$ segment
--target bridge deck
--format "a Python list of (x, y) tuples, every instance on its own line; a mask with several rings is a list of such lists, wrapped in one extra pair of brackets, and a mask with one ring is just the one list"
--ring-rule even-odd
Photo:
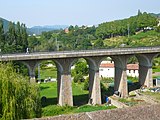
[(160, 53), (160, 46), (156, 46), (158, 47), (146, 47), (130, 48), (120, 48), (106, 49), (90, 50), (71, 51), (62, 51), (46, 52), (39, 52), (27, 54), (26, 53), (10, 54), (1, 54), (0, 57), (0, 61), (4, 61), (19, 60), (27, 60), (40, 59), (44, 59), (61, 58), (65, 58), (82, 57), (99, 56), (106, 56), (123, 55), (131, 55), (145, 53)]

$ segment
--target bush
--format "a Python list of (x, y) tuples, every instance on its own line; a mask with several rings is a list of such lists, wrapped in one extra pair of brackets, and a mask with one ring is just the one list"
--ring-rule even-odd
[(37, 117), (41, 117), (41, 105), (40, 96), (39, 87), (33, 84), (30, 84), (27, 79), (20, 75), (15, 72), (11, 64), (4, 64), (0, 63), (0, 119), (5, 120), (9, 120), (7, 119), (13, 120), (11, 119), (16, 120), (23, 119)]
[(110, 83), (114, 82), (114, 79), (112, 78), (103, 77), (101, 80), (102, 83)]
[(75, 75), (75, 76), (73, 80), (75, 83), (79, 83), (84, 82), (85, 79), (84, 79), (82, 74), (79, 74)]
[(89, 77), (87, 77), (84, 82), (84, 85), (83, 89), (85, 90), (89, 90)]
[(63, 114), (69, 113), (73, 111), (73, 109), (76, 109), (74, 107), (68, 106), (60, 106), (54, 105), (50, 105), (44, 108), (43, 109), (43, 116), (53, 116)]

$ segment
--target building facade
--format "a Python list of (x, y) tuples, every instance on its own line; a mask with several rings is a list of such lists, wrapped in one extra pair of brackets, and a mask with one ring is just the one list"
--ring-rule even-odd
[[(114, 64), (111, 60), (111, 62), (109, 61), (102, 61), (101, 65), (100, 63), (99, 73), (100, 77), (107, 77), (114, 78), (115, 73), (115, 69)], [(139, 77), (139, 65), (137, 64), (127, 64), (127, 76), (135, 77)]]

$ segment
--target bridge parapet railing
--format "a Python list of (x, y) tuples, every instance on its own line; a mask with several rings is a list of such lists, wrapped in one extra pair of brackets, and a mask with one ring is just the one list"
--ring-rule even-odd
[(98, 54), (100, 52), (104, 53), (107, 52), (116, 52), (114, 53), (118, 52), (116, 53), (121, 52), (129, 52), (144, 51), (160, 51), (160, 46), (155, 46), (157, 47), (146, 47), (130, 48), (118, 48), (106, 49), (102, 49), (86, 50), (80, 50), (64, 51), (59, 51), (43, 52), (33, 52), (28, 54), (24, 53), (7, 54), (1, 54), (0, 56), (2, 59), (5, 55), (5, 57), (14, 56), (16, 57), (21, 56), (34, 56), (38, 55), (36, 56), (42, 55), (40, 56), (47, 55), (60, 55), (75, 54), (93, 54), (91, 53), (96, 54)]

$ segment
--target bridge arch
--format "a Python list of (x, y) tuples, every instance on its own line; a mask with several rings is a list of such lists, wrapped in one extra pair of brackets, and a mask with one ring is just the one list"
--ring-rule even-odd
[(26, 65), (29, 71), (30, 81), (30, 82), (34, 82), (32, 83), (36, 82), (35, 74), (35, 70), (38, 65), (41, 61), (42, 60), (34, 60), (30, 61), (26, 60), (27, 61), (19, 61), (21, 62), (25, 65)]
[(152, 87), (153, 86), (152, 71), (152, 67), (153, 59), (157, 56), (159, 55), (156, 53), (151, 53), (153, 54), (149, 53), (151, 54), (137, 54), (136, 56), (139, 62), (139, 80), (140, 86)]

